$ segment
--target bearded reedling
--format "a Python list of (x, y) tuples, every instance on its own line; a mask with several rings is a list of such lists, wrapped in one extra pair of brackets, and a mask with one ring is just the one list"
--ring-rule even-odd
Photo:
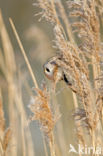
[(68, 79), (65, 73), (62, 68), (63, 67), (58, 66), (56, 62), (56, 59), (61, 59), (59, 58), (53, 57), (51, 58), (45, 63), (43, 67), (44, 69), (44, 73), (48, 79), (52, 81), (56, 84), (58, 82), (62, 80), (67, 84), (69, 88), (71, 88), (72, 91), (76, 93), (76, 91), (72, 84)]

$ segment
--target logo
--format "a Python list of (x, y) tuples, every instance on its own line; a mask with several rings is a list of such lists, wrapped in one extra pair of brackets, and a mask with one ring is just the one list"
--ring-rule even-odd
[(95, 154), (99, 155), (97, 154), (103, 154), (103, 148), (99, 146), (95, 147), (90, 146), (92, 147), (90, 147), (86, 145), (85, 146), (78, 144), (77, 149), (71, 144), (70, 143), (69, 150), (68, 152), (71, 153), (79, 154), (88, 155), (86, 154), (91, 155), (91, 153), (97, 155)]

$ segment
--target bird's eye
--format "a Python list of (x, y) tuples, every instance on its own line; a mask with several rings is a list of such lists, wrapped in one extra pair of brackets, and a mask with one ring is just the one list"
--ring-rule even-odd
[(49, 68), (44, 69), (48, 72), (50, 72)]

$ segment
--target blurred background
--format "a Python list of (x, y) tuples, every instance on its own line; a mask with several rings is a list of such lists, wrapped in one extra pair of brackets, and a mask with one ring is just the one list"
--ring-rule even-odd
[[(54, 38), (52, 26), (43, 19), (39, 22), (40, 16), (35, 16), (39, 11), (40, 13), (40, 9), (32, 5), (37, 1), (31, 0), (0, 0), (0, 8), (2, 12), (4, 22), (11, 41), (14, 51), (15, 59), (18, 71), (20, 71), (20, 83), (22, 90), (22, 96), (23, 100), (24, 108), (27, 114), (27, 119), (31, 113), (29, 109), (28, 110), (28, 105), (30, 102), (31, 97), (30, 93), (30, 91), (28, 95), (28, 90), (26, 84), (27, 83), (31, 92), (33, 87), (35, 87), (32, 80), (26, 64), (14, 35), (9, 22), (9, 18), (10, 16), (14, 23), (25, 50), (33, 71), (35, 74), (36, 79), (39, 86), (41, 89), (41, 84), (43, 80), (45, 80), (48, 88), (50, 87), (51, 83), (50, 81), (46, 79), (43, 70), (43, 65), (50, 57), (55, 55), (56, 53), (55, 49), (53, 47), (53, 40)], [(55, 102), (59, 109), (61, 114), (61, 118), (58, 121), (54, 130), (55, 138), (57, 144), (59, 148), (58, 149), (59, 156), (61, 155), (66, 156), (68, 155), (69, 145), (71, 144), (75, 146), (77, 144), (74, 133), (75, 135), (74, 121), (72, 117), (72, 112), (74, 108), (73, 104), (72, 95), (71, 91), (69, 90), (63, 82), (61, 82), (57, 84), (56, 91), (58, 94), (52, 99), (52, 103)], [(38, 123), (34, 121), (30, 123), (30, 130), (32, 138), (33, 143), (33, 147), (36, 156), (45, 156), (44, 147), (42, 137)], [(8, 108), (7, 93), (5, 81), (4, 81), (1, 73), (0, 80), (0, 86), (1, 84), (3, 90), (4, 106), (5, 117), (7, 122), (7, 126), (9, 124), (8, 113)], [(18, 131), (18, 155), (21, 156), (23, 155), (23, 152), (22, 147), (20, 143), (20, 135), (19, 126), (17, 130)], [(2, 49), (1, 39), (0, 41), (0, 48)], [(20, 115), (20, 113), (18, 117), (19, 119)]]

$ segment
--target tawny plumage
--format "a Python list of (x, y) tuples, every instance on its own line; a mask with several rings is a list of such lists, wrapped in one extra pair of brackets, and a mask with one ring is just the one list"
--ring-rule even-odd
[(63, 67), (58, 66), (58, 64), (56, 62), (57, 59), (59, 59), (61, 58), (53, 57), (51, 58), (44, 64), (43, 69), (44, 67), (44, 72), (47, 78), (50, 80), (54, 81), (56, 83), (61, 80), (65, 80), (64, 81), (69, 87), (70, 89), (71, 87), (72, 91), (76, 93), (76, 91), (73, 86), (72, 84), (68, 79), (65, 73), (62, 68)]

